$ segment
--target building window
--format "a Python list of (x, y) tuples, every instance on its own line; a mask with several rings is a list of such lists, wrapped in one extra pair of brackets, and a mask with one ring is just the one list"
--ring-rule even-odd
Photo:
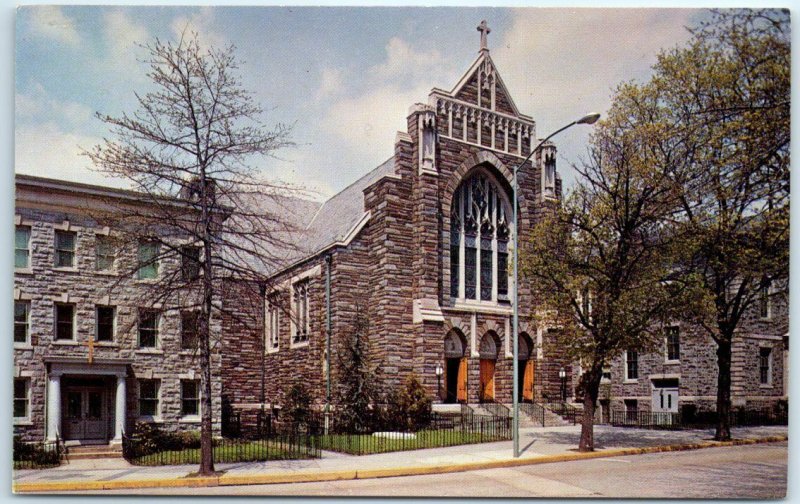
[(14, 343), (22, 343), (24, 344), (29, 342), (30, 318), (30, 303), (25, 301), (14, 301)]
[(184, 246), (180, 248), (181, 260), (181, 267), (182, 277), (184, 281), (189, 281), (196, 280), (200, 275), (200, 255), (201, 251), (200, 247), (194, 246)]
[(767, 282), (763, 285), (762, 285), (759, 291), (758, 305), (759, 313), (760, 318), (765, 319), (769, 319), (771, 315), (770, 291), (771, 283)]
[(76, 233), (56, 230), (55, 233), (55, 267), (75, 267), (75, 251)]
[(666, 328), (666, 338), (667, 360), (672, 361), (676, 361), (680, 360), (680, 339), (679, 328), (675, 326)]
[(139, 243), (138, 254), (138, 262), (139, 266), (138, 271), (138, 279), (155, 279), (158, 275), (158, 267), (159, 247), (158, 243), (152, 242)]
[(628, 350), (625, 356), (626, 378), (628, 380), (638, 380), (638, 353), (635, 351)]
[(14, 394), (13, 415), (15, 419), (26, 419), (30, 417), (30, 380), (25, 378), (14, 378)]
[(110, 306), (96, 306), (96, 341), (101, 342), (103, 341), (110, 342), (114, 340), (115, 326), (115, 308)]
[(199, 312), (195, 311), (183, 311), (181, 314), (181, 349), (196, 349), (198, 345), (198, 334)]
[(463, 181), (454, 194), (452, 202), (451, 215), (450, 270), (451, 277), (450, 292), (452, 297), (469, 300), (492, 301), (508, 301), (508, 243), (510, 232), (508, 215), (510, 206), (506, 193), (486, 170), (479, 170), (474, 174)]
[(15, 233), (15, 268), (30, 268), (30, 244), (31, 228), (27, 226), (16, 226)]
[(195, 416), (199, 415), (199, 382), (195, 380), (181, 380), (181, 416)]
[(543, 189), (543, 194), (544, 198), (556, 198), (556, 162), (555, 153), (547, 153), (544, 157)]
[(759, 361), (760, 383), (762, 385), (772, 385), (772, 348), (759, 348)]
[(98, 271), (111, 271), (114, 267), (115, 257), (116, 253), (112, 239), (108, 236), (98, 235), (96, 237), (95, 249), (96, 269)]
[(309, 280), (303, 280), (294, 284), (293, 293), (294, 315), (295, 319), (294, 324), (294, 333), (291, 340), (295, 343), (308, 341), (310, 329), (308, 293)]
[(64, 304), (56, 303), (55, 308), (56, 338), (58, 340), (70, 340), (74, 339), (74, 305), (70, 304)]
[(160, 381), (152, 379), (142, 379), (138, 381), (139, 387), (139, 415), (147, 417), (158, 417), (160, 414), (159, 408), (160, 404), (159, 398), (160, 388)]
[(157, 310), (143, 309), (139, 309), (138, 318), (138, 324), (139, 348), (155, 348), (158, 343), (158, 330), (160, 314)]
[(279, 334), (280, 312), (276, 295), (266, 301), (265, 312), (265, 348), (269, 351), (277, 350), (279, 345)]

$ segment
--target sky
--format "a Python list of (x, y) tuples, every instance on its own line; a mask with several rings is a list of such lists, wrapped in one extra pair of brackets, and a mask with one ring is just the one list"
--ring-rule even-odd
[[(136, 109), (135, 93), (150, 90), (141, 46), (156, 39), (175, 40), (187, 29), (197, 31), (203, 44), (236, 47), (243, 84), (266, 111), (263, 119), (268, 125), (291, 124), (294, 146), (277, 151), (274, 158), (252, 159), (266, 177), (292, 182), (310, 188), (317, 199), (331, 196), (392, 155), (396, 131), (405, 131), (409, 106), (426, 101), (432, 87), (451, 90), (479, 54), (478, 23), (485, 18), (491, 30), (488, 40), (491, 55), (519, 110), (536, 120), (538, 137), (544, 136), (588, 112), (606, 112), (614, 88), (623, 81), (647, 79), (659, 51), (681, 44), (690, 37), (686, 28), (707, 15), (707, 11), (684, 9), (636, 9), (304, 7), (202, 7), (64, 6), (19, 7), (16, 17), (14, 164), (17, 172), (91, 183), (125, 186), (91, 170), (90, 161), (79, 153), (99, 143), (108, 133), (105, 125), (94, 117), (95, 112), (116, 115)], [(559, 150), (558, 169), (568, 186), (574, 175), (569, 166), (583, 157), (591, 127), (577, 126), (553, 138)]]

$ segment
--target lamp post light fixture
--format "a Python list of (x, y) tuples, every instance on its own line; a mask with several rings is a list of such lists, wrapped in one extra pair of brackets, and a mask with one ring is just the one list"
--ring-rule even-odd
[(443, 369), (441, 363), (437, 363), (435, 370), (435, 373), (437, 377), (437, 395), (438, 395), (440, 399), (442, 399), (441, 386), (441, 378), (443, 374)]
[(518, 171), (547, 141), (559, 133), (577, 124), (594, 124), (600, 117), (600, 113), (590, 113), (568, 124), (552, 133), (539, 142), (537, 146), (532, 150), (523, 161), (514, 167), (513, 174), (513, 290), (513, 372), (513, 381), (512, 398), (513, 402), (512, 421), (513, 454), (515, 458), (520, 456), (519, 443), (519, 389), (518, 336), (519, 325), (518, 320), (518, 249), (519, 245), (518, 238), (518, 200), (517, 196), (518, 184)]
[(562, 366), (559, 371), (559, 375), (561, 382), (561, 391), (562, 403), (566, 403), (566, 372), (564, 367)]

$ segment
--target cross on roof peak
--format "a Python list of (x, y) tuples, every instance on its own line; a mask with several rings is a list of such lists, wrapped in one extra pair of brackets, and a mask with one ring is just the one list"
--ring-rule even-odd
[(481, 32), (480, 39), (480, 51), (487, 50), (488, 52), (488, 48), (487, 41), (488, 35), (491, 31), (487, 24), (486, 20), (482, 20), (480, 24), (477, 27), (477, 31)]

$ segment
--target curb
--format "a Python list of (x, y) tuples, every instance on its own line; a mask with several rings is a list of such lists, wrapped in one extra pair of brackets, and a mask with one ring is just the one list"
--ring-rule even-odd
[(516, 459), (422, 466), (414, 466), (378, 469), (348, 470), (325, 472), (304, 472), (273, 474), (211, 477), (199, 478), (173, 478), (112, 481), (77, 481), (14, 483), (12, 489), (14, 493), (31, 493), (108, 490), (178, 487), (206, 487), (319, 482), (345, 480), (367, 479), (452, 473), (486, 469), (495, 469), (590, 459), (665, 452), (694, 450), (708, 448), (747, 445), (787, 441), (789, 436), (770, 436), (761, 438), (724, 441), (707, 441), (698, 443), (632, 448), (612, 449), (585, 453), (575, 452)]

